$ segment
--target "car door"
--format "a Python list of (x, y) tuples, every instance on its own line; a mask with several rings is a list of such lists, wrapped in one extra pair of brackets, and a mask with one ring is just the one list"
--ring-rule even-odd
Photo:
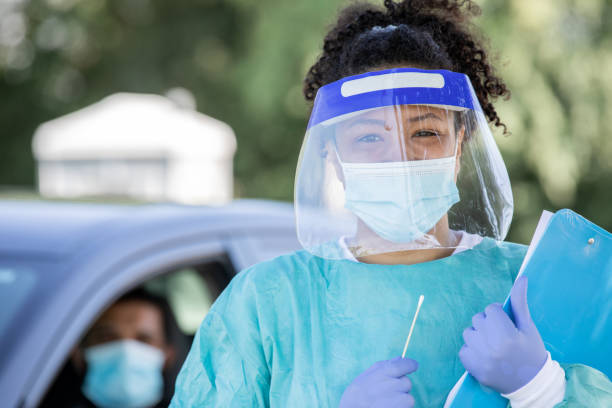
[[(53, 304), (47, 312), (55, 317), (46, 325), (40, 325), (34, 329), (37, 333), (31, 333), (30, 338), (45, 339), (43, 352), (38, 352), (27, 379), (20, 384), (19, 395), (15, 395), (12, 404), (10, 399), (5, 400), (8, 406), (36, 407), (39, 403), (72, 349), (99, 314), (115, 300), (130, 289), (158, 276), (174, 271), (200, 268), (204, 265), (221, 262), (229, 258), (221, 240), (210, 237), (206, 240), (184, 241), (149, 251), (140, 251), (137, 255), (127, 254), (122, 261), (104, 271), (84, 271), (84, 274), (105, 275), (104, 281), (91, 279), (85, 287), (79, 288), (78, 295), (61, 305)], [(217, 295), (227, 284), (235, 272), (231, 266), (225, 271), (210, 277), (211, 298)], [(36, 351), (36, 343), (20, 348), (25, 351)]]

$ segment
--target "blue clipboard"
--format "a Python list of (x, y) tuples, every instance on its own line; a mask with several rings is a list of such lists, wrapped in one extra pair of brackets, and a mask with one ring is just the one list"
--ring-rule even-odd
[[(554, 214), (540, 239), (520, 273), (529, 276), (528, 291), (528, 301), (531, 315), (552, 358), (561, 363), (578, 363), (590, 366), (612, 378), (612, 355), (609, 351), (612, 337), (612, 234), (594, 224), (570, 210), (565, 209)], [(472, 376), (467, 375), (450, 405), (451, 408), (475, 407), (506, 408), (508, 401), (490, 388), (482, 386)], [(503, 309), (513, 318), (507, 298)]]

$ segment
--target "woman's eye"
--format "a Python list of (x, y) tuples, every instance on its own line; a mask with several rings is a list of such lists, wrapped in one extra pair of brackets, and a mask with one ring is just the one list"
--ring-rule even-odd
[(376, 134), (367, 134), (367, 135), (357, 138), (357, 141), (363, 143), (373, 143), (383, 141), (382, 137)]
[(422, 131), (415, 132), (413, 135), (413, 137), (438, 137), (439, 135), (439, 133), (435, 131), (431, 130), (420, 130)]

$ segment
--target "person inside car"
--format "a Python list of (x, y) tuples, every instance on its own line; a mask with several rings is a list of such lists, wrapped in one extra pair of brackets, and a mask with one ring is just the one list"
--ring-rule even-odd
[(72, 352), (70, 360), (41, 406), (86, 407), (159, 407), (168, 405), (173, 389), (176, 372), (173, 368), (177, 365), (177, 344), (173, 340), (179, 332), (175, 319), (166, 300), (143, 289), (136, 289), (122, 296), (101, 315), (86, 334), (81, 342)]

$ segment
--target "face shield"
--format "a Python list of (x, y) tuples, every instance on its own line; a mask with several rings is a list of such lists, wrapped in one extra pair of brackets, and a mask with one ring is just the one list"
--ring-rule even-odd
[(392, 69), (349, 77), (321, 87), (318, 91), (298, 162), (295, 187), (295, 203), (298, 237), (303, 247), (315, 255), (330, 259), (350, 259), (391, 252), (440, 248), (456, 248), (461, 246), (461, 235), (466, 233), (503, 240), (510, 225), (513, 203), (508, 173), (467, 75), (441, 70)]

